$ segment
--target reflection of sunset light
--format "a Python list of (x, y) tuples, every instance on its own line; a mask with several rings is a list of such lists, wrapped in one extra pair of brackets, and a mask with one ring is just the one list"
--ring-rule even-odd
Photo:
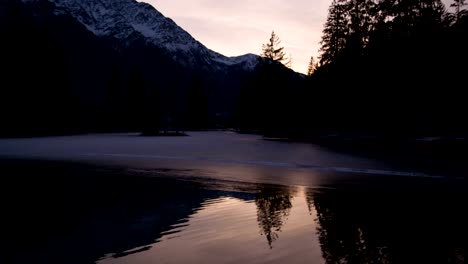
[(240, 164), (205, 163), (203, 169), (208, 177), (210, 173), (214, 173), (216, 177), (221, 177), (224, 179), (237, 181), (241, 180), (247, 182), (259, 183), (268, 181), (269, 182), (284, 185), (290, 185), (294, 186), (298, 185), (313, 186), (319, 186), (324, 182), (323, 172), (306, 169), (294, 168), (287, 168), (271, 166), (252, 165)]
[[(227, 196), (205, 200), (197, 210), (188, 218), (188, 222), (180, 225), (176, 225), (147, 250), (115, 259), (111, 258), (101, 260), (100, 263), (151, 263), (155, 262), (172, 263), (203, 263), (248, 262), (253, 259), (258, 259), (264, 262), (273, 261), (280, 263), (302, 263), (304, 259), (322, 260), (320, 248), (316, 234), (315, 217), (310, 215), (307, 202), (305, 188), (289, 188), (259, 189), (259, 192), (290, 197), (291, 207), (287, 215), (282, 222), (281, 231), (277, 231), (277, 238), (270, 247), (259, 226), (257, 205), (253, 200), (247, 201), (238, 198)], [(302, 252), (295, 256), (294, 252)], [(179, 251), (183, 250), (183, 254)]]

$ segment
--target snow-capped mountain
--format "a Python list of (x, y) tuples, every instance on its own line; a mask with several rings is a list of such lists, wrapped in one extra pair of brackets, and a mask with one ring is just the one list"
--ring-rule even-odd
[[(197, 113), (217, 127), (228, 126), (233, 123), (243, 89), (250, 87), (255, 75), (258, 56), (251, 54), (235, 57), (227, 57), (209, 49), (149, 4), (130, 0), (0, 0), (0, 61), (6, 70), (2, 72), (0, 82), (9, 103), (4, 109), (35, 109), (34, 113), (27, 111), (17, 115), (24, 127), (13, 122), (9, 125), (15, 134), (16, 130), (27, 131), (44, 128), (55, 131), (67, 126), (77, 130), (94, 131), (135, 130), (147, 125), (147, 120), (173, 118), (181, 122), (190, 118), (192, 112)], [(58, 119), (58, 110), (70, 118)], [(37, 124), (37, 120), (47, 120), (47, 125)], [(16, 76), (28, 76), (28, 78), (16, 78)]]
[[(241, 67), (246, 70), (251, 70), (256, 66), (257, 55), (249, 54), (237, 57), (226, 57), (207, 48), (179, 26), (172, 20), (166, 17), (149, 4), (132, 0), (48, 0), (56, 5), (55, 14), (70, 14), (78, 21), (97, 36), (102, 37), (115, 38), (125, 45), (131, 45), (132, 41), (142, 39), (146, 43), (165, 50), (176, 61), (185, 66), (193, 68), (206, 68), (210, 70), (222, 70), (228, 67), (236, 65)], [(38, 0), (23, 0), (24, 3)]]

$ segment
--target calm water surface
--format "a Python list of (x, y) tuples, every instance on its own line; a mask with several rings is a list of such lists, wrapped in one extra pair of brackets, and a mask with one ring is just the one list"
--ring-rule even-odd
[[(218, 132), (197, 132), (188, 137), (148, 138), (132, 134), (86, 135), (62, 137), (19, 139), (0, 139), (0, 263), (15, 264), (158, 263), (459, 263), (465, 263), (468, 236), (466, 166), (462, 159), (454, 163), (446, 160), (423, 160), (406, 155), (406, 159), (378, 159), (371, 155), (360, 156), (349, 153), (342, 153), (311, 144), (266, 141), (257, 136)], [(448, 164), (459, 164), (455, 168)]]
[(467, 245), (465, 188), (463, 184), (437, 179), (414, 180), (388, 179), (376, 183), (355, 175), (365, 184), (341, 183), (317, 188), (254, 183), (171, 177), (171, 171), (143, 176), (127, 169), (108, 167), (93, 167), (77, 164), (45, 162), (6, 161), (2, 163), (2, 235), (0, 239), (3, 263), (268, 263), (464, 263)]
[[(171, 225), (168, 230), (161, 233), (162, 237), (157, 239), (154, 243), (119, 254), (109, 254), (97, 263), (269, 263), (273, 262), (280, 263), (290, 262), (295, 263), (302, 263), (305, 259), (312, 260), (318, 263), (324, 263), (321, 253), (320, 246), (316, 233), (316, 212), (309, 206), (303, 189), (286, 191), (282, 190), (250, 197), (233, 197), (229, 195), (206, 199), (189, 215), (178, 223)], [(133, 252), (139, 253), (126, 255)]]

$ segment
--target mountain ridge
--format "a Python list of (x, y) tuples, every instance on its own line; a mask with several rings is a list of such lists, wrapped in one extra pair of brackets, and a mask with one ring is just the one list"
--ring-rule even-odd
[[(255, 68), (258, 56), (253, 54), (249, 54), (233, 57), (227, 57), (206, 47), (178, 25), (171, 19), (165, 16), (150, 4), (133, 0), (90, 0), (86, 1), (74, 0), (47, 0), (55, 4), (57, 8), (55, 11), (56, 15), (68, 13), (95, 35), (99, 37), (104, 37), (113, 38), (120, 41), (125, 45), (130, 45), (135, 38), (141, 39), (146, 43), (162, 49), (171, 55), (174, 60), (189, 68), (195, 68), (201, 63), (210, 70), (226, 70), (225, 67), (240, 66), (246, 70), (250, 71)], [(24, 2), (36, 2), (40, 0), (21, 0)]]
[[(241, 112), (240, 105), (257, 85), (256, 80), (259, 72), (257, 55), (249, 54), (233, 57), (224, 56), (207, 48), (169, 18), (165, 17), (151, 5), (130, 0), (88, 0), (83, 2), (76, 0), (0, 0), (0, 33), (2, 37), (0, 44), (0, 63), (5, 70), (0, 73), (0, 83), (3, 88), (0, 107), (0, 119), (4, 120), (4, 125), (0, 132), (0, 136), (20, 136), (61, 134), (83, 132), (137, 131), (173, 120), (181, 127), (194, 129), (236, 127)], [(292, 70), (282, 67), (291, 75), (295, 74)]]

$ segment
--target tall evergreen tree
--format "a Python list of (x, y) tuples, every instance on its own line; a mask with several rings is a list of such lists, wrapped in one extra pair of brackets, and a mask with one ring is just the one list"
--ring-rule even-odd
[(374, 23), (376, 19), (376, 11), (375, 4), (373, 0), (350, 0), (345, 3), (346, 16), (348, 21), (348, 29), (347, 43), (346, 48), (351, 50), (355, 55), (359, 56), (364, 54), (364, 51), (368, 44), (371, 33), (373, 29)]
[(262, 51), (261, 58), (263, 62), (276, 62), (283, 63), (288, 60), (287, 59), (286, 54), (284, 51), (284, 47), (280, 46), (281, 42), (279, 38), (274, 31), (272, 31), (271, 36), (268, 42), (268, 43), (262, 45)]
[(312, 76), (312, 75), (314, 72), (316, 68), (316, 66), (315, 61), (313, 56), (312, 55), (308, 66), (307, 72), (307, 76)]
[(333, 0), (333, 1), (329, 9), (329, 13), (324, 28), (321, 43), (320, 41), (321, 46), (320, 51), (321, 54), (320, 59), (320, 63), (324, 65), (332, 62), (336, 58), (337, 58), (344, 49), (346, 44), (347, 30), (346, 25), (348, 24), (346, 20), (346, 14), (345, 16), (346, 7), (343, 3), (343, 1), (337, 0)]
[(292, 69), (293, 65), (293, 57), (291, 53), (290, 52), (289, 57), (284, 65), (289, 68)]

